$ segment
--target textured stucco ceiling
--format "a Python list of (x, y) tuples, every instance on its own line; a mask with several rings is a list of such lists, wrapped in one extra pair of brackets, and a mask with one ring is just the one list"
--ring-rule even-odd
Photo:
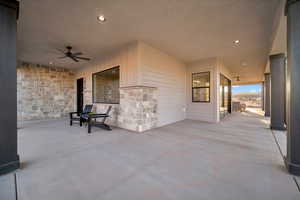
[[(82, 67), (84, 63), (74, 65), (72, 61), (63, 61), (56, 58), (62, 55), (55, 49), (62, 49), (67, 45), (73, 45), (75, 50), (81, 51), (94, 59), (98, 58), (134, 40), (141, 40), (170, 54), (177, 57), (187, 63), (210, 57), (222, 57), (229, 68), (235, 75), (239, 75), (243, 83), (261, 81), (266, 64), (268, 55), (272, 46), (274, 28), (276, 23), (276, 16), (282, 0), (146, 0), (25, 0), (21, 0), (20, 18), (18, 28), (18, 54), (20, 60), (43, 64), (47, 64), (51, 61), (57, 65), (72, 68)], [(95, 18), (100, 14), (104, 14), (107, 19), (106, 23), (100, 24)], [(240, 46), (234, 46), (233, 41), (239, 39)], [(244, 61), (247, 66), (241, 66)]]
[[(280, 23), (277, 30), (275, 37), (270, 53), (270, 55), (273, 55), (283, 53), (287, 54), (287, 20), (286, 15), (285, 17), (283, 12), (280, 21)], [(265, 69), (265, 73), (270, 73), (270, 62), (268, 62)]]

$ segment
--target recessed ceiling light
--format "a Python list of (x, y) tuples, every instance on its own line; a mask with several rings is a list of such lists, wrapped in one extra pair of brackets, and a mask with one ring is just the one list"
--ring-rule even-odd
[(98, 21), (103, 22), (107, 21), (106, 20), (106, 19), (104, 15), (100, 15), (97, 17)]
[(234, 43), (236, 45), (240, 44), (240, 40), (235, 40)]

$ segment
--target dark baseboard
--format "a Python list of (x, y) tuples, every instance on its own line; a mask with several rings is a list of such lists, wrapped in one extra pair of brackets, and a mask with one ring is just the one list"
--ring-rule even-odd
[(281, 127), (272, 126), (272, 124), (270, 127), (272, 130), (285, 131), (287, 130), (285, 126)]
[(13, 171), (20, 168), (20, 163), (19, 158), (18, 156), (18, 160), (14, 161), (1, 165), (0, 166), (0, 175), (2, 175)]
[(290, 173), (297, 176), (300, 176), (300, 165), (294, 164), (286, 161), (286, 165), (289, 172)]

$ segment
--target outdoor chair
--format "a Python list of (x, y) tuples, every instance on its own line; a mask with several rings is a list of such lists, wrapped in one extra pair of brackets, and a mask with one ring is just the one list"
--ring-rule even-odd
[[(91, 130), (92, 126), (101, 128), (107, 130), (111, 131), (111, 127), (107, 124), (105, 122), (106, 120), (109, 116), (109, 114), (112, 108), (112, 106), (109, 106), (106, 112), (106, 113), (93, 114), (93, 113), (85, 115), (82, 117), (84, 121), (86, 121), (88, 125), (88, 133), (91, 133)], [(97, 121), (97, 119), (101, 119), (101, 121)]]
[(72, 112), (68, 113), (70, 114), (70, 126), (74, 125), (73, 124), (73, 121), (77, 121), (81, 124), (79, 125), (82, 126), (82, 123), (87, 121), (85, 119), (87, 118), (88, 114), (92, 112), (93, 105), (86, 105), (83, 110), (82, 112)]

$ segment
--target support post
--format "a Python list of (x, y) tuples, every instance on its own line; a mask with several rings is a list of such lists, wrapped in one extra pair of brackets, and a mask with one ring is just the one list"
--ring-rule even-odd
[(265, 115), (266, 117), (270, 117), (271, 111), (271, 107), (270, 105), (271, 101), (270, 97), (271, 99), (271, 80), (270, 73), (266, 73), (265, 76), (265, 95), (264, 102), (265, 106), (264, 107), (265, 111)]
[(266, 110), (264, 108), (265, 104), (264, 106), (265, 103), (264, 100), (265, 96), (264, 92), (265, 94), (265, 88), (264, 90), (265, 85), (264, 84), (264, 80), (261, 85), (261, 98), (262, 96), (261, 101), (261, 105), (262, 111)]
[(300, 0), (287, 0), (286, 6), (287, 26), (287, 42), (288, 46), (287, 51), (287, 62), (288, 66), (287, 69), (287, 106), (287, 127), (288, 131), (287, 138), (287, 153), (286, 162), (289, 172), (296, 175), (300, 175), (300, 88), (299, 90), (300, 82)]
[(271, 55), (270, 58), (271, 83), (271, 129), (278, 130), (286, 130), (285, 123), (285, 54), (281, 54)]
[(16, 36), (17, 20), (19, 4), (16, 0), (0, 0), (0, 42), (1, 46), (0, 51), (0, 107), (1, 112), (0, 119), (0, 174), (4, 174), (19, 168), (19, 157), (17, 153), (17, 100), (16, 77)]

